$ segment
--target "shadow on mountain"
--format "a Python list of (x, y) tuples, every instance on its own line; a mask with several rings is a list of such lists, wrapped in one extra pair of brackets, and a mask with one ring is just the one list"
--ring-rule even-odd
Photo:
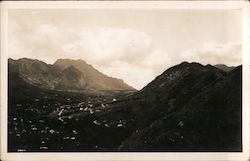
[[(242, 82), (241, 65), (227, 72), (213, 66), (209, 65), (204, 66), (200, 64), (184, 62), (180, 64), (170, 68), (157, 77), (140, 91), (134, 92), (123, 90), (112, 90), (108, 92), (96, 92), (98, 93), (59, 91), (37, 87), (33, 84), (28, 83), (18, 74), (9, 69), (9, 133), (8, 150), (11, 151), (242, 151), (241, 129), (242, 121), (241, 115), (242, 109)], [(80, 69), (70, 67), (61, 70), (66, 73), (60, 78), (69, 77), (73, 83), (78, 78), (79, 72), (84, 73)]]

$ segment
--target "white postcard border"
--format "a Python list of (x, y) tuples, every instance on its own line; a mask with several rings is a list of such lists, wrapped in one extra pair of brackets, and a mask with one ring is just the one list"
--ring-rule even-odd
[[(33, 160), (31, 161), (37, 160), (41, 161), (48, 160), (75, 160), (97, 160), (95, 161), (104, 160), (123, 160), (121, 161), (133, 160), (137, 161), (142, 160), (249, 160), (249, 106), (250, 108), (249, 102), (250, 98), (249, 91), (250, 90), (249, 83), (250, 72), (249, 71), (249, 13), (249, 3), (246, 1), (25, 1), (27, 2), (21, 1), (6, 1), (1, 3), (1, 159), (10, 161)], [(7, 73), (7, 57), (8, 49), (7, 51), (8, 39), (8, 9), (120, 9), (165, 9), (238, 9), (242, 10), (242, 23), (243, 28), (242, 36), (243, 68), (243, 111), (242, 115), (243, 119), (243, 152), (214, 152), (210, 153), (190, 152), (152, 152), (148, 153), (122, 152), (85, 152), (63, 153), (59, 152), (39, 153), (8, 153), (7, 150)]]

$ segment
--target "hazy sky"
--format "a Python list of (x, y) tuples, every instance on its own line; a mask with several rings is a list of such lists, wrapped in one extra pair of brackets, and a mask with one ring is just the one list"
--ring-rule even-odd
[(195, 61), (204, 64), (214, 64), (223, 63), (229, 65), (237, 65), (241, 64), (241, 12), (237, 10), (145, 10), (82, 10), (78, 9), (70, 10), (62, 9), (44, 10), (10, 10), (9, 14), (8, 25), (9, 57), (16, 59), (23, 57), (33, 58), (42, 60), (48, 63), (53, 63), (56, 59), (61, 58), (83, 59), (105, 74), (122, 79), (127, 83), (138, 89), (140, 89), (168, 68), (183, 61)]

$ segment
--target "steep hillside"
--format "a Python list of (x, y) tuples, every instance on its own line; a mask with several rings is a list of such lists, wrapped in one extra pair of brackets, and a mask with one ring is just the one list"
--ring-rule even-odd
[(184, 62), (167, 70), (144, 88), (140, 91), (129, 97), (118, 101), (112, 105), (113, 108), (109, 109), (98, 116), (99, 121), (104, 120), (110, 120), (110, 122), (119, 122), (119, 120), (125, 120), (124, 128), (121, 141), (118, 149), (124, 151), (186, 151), (190, 150), (203, 151), (241, 151), (241, 145), (241, 67), (238, 67), (228, 74), (210, 65), (204, 66), (197, 63), (188, 63)]
[(54, 65), (63, 69), (67, 68), (67, 67), (71, 66), (79, 70), (82, 74), (85, 79), (86, 77), (86, 82), (88, 87), (91, 88), (105, 90), (135, 90), (132, 87), (124, 83), (123, 80), (110, 77), (100, 72), (91, 65), (87, 64), (85, 61), (81, 60), (62, 59), (58, 59), (54, 64)]
[(101, 73), (90, 65), (85, 62), (81, 60), (77, 60), (61, 59), (56, 61), (54, 65), (47, 64), (41, 61), (31, 59), (24, 58), (16, 60), (10, 59), (8, 61), (9, 72), (13, 72), (18, 74), (20, 78), (24, 80), (25, 82), (38, 87), (46, 89), (64, 91), (80, 91), (78, 92), (86, 91), (90, 91), (115, 90), (134, 90), (134, 89), (119, 79), (109, 77)]
[[(135, 132), (126, 140), (120, 145), (119, 149), (130, 150), (134, 149), (147, 150), (177, 150), (218, 151), (241, 151), (241, 82), (241, 67), (238, 67), (226, 76), (216, 79), (210, 83), (200, 88), (201, 90), (196, 94), (195, 85), (198, 89), (199, 84), (194, 84), (192, 91), (188, 91), (184, 94), (185, 91), (179, 91), (179, 97), (171, 98), (165, 107), (171, 110), (163, 114), (161, 118), (154, 121), (137, 133)], [(187, 100), (187, 95), (194, 91), (195, 92)]]

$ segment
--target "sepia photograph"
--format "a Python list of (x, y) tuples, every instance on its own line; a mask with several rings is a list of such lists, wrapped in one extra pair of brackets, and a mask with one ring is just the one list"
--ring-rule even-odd
[[(1, 53), (1, 98), (1, 152), (5, 148), (7, 154), (22, 155), (36, 153), (43, 154), (52, 153), (77, 152), (84, 156), (85, 152), (97, 155), (113, 153), (127, 155), (131, 153), (135, 154), (180, 153), (223, 153), (246, 154), (249, 144), (249, 100), (243, 98), (249, 97), (249, 51), (244, 50), (244, 43), (249, 43), (244, 34), (246, 27), (242, 6), (248, 6), (248, 3), (237, 3), (228, 7), (184, 7), (171, 7), (171, 4), (161, 2), (101, 2), (74, 3), (73, 7), (69, 7), (68, 3), (54, 8), (44, 1), (45, 6), (30, 2), (31, 6), (18, 3), (12, 6), (5, 3), (1, 7), (6, 11), (2, 20), (6, 20), (1, 33), (4, 36)], [(243, 81), (244, 72), (248, 75)], [(3, 141), (3, 132), (7, 139)]]

